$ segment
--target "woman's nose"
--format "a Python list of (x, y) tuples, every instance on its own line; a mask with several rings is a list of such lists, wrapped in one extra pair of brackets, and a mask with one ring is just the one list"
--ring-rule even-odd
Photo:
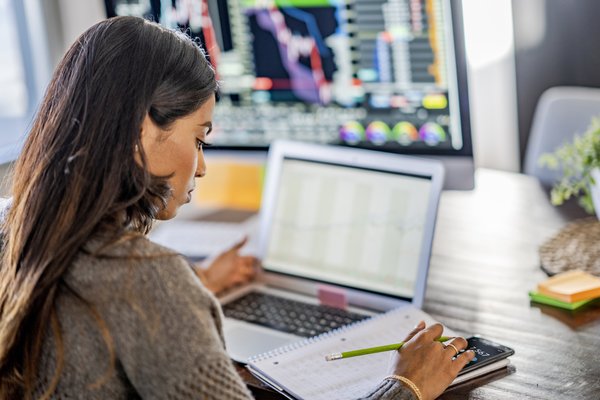
[(196, 171), (196, 175), (194, 175), (198, 178), (203, 178), (206, 174), (206, 165), (203, 153), (199, 153)]

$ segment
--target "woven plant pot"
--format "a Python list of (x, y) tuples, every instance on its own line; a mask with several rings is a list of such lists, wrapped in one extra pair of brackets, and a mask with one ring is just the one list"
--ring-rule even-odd
[(568, 224), (540, 246), (539, 251), (540, 260), (542, 269), (549, 275), (553, 275), (562, 272), (574, 269), (578, 269), (586, 271), (598, 276), (600, 276), (600, 237), (600, 223), (597, 218), (589, 217)]

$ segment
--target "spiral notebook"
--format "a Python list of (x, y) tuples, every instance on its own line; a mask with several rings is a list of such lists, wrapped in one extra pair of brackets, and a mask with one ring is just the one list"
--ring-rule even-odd
[[(325, 355), (330, 353), (382, 345), (402, 341), (408, 333), (423, 319), (428, 326), (436, 322), (431, 316), (412, 306), (406, 306), (331, 332), (305, 340), (250, 358), (247, 366), (250, 372), (290, 399), (355, 399), (364, 396), (374, 389), (388, 373), (390, 352), (386, 352), (329, 362), (325, 361)], [(509, 360), (503, 360), (460, 376), (452, 384), (456, 384), (506, 366)], [(445, 328), (444, 335), (455, 336), (455, 332)]]

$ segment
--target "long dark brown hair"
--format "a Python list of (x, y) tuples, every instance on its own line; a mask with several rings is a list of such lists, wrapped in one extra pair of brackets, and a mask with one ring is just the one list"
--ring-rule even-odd
[(3, 245), (0, 273), (0, 398), (31, 397), (45, 333), (50, 327), (57, 343), (59, 368), (44, 397), (49, 397), (57, 386), (62, 356), (60, 326), (54, 307), (56, 297), (64, 284), (63, 276), (82, 246), (99, 231), (111, 231), (115, 238), (129, 231), (145, 233), (150, 229), (151, 221), (166, 204), (170, 191), (166, 178), (153, 176), (148, 172), (142, 150), (141, 163), (134, 158), (135, 149), (141, 149), (140, 129), (146, 114), (165, 131), (177, 119), (193, 112), (216, 93), (217, 85), (214, 72), (200, 47), (186, 36), (135, 17), (116, 17), (98, 23), (82, 34), (70, 48), (57, 67), (15, 167), (12, 188), (12, 204), (2, 225)]

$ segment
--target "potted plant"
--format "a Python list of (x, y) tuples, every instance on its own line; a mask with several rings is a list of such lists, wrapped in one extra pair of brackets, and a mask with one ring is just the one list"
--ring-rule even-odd
[(573, 141), (565, 144), (558, 148), (554, 153), (541, 155), (540, 163), (552, 169), (562, 169), (563, 176), (553, 187), (551, 193), (551, 203), (559, 206), (572, 197), (578, 197), (578, 202), (589, 214), (595, 211), (600, 220), (600, 119), (594, 118), (587, 131), (580, 135), (575, 135)]

